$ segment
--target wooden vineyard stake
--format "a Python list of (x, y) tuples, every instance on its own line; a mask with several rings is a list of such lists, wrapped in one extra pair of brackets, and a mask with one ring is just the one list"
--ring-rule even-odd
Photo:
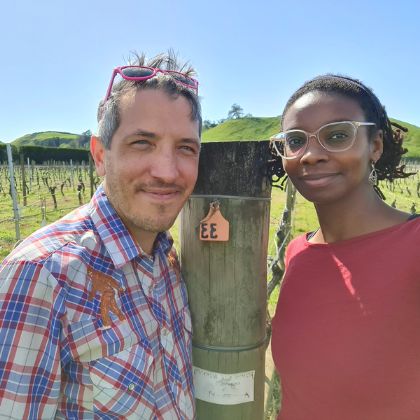
[(229, 241), (229, 222), (225, 219), (221, 213), (220, 209), (220, 205), (219, 201), (215, 201), (210, 203), (210, 208), (208, 213), (206, 217), (200, 221), (200, 231), (199, 236), (200, 240), (205, 241)]

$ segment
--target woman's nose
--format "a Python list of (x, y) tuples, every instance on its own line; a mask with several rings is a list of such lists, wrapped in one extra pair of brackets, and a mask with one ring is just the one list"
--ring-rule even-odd
[(302, 156), (300, 157), (301, 162), (314, 163), (320, 160), (326, 160), (328, 157), (328, 153), (326, 149), (321, 145), (317, 136), (313, 134), (308, 136), (308, 141)]

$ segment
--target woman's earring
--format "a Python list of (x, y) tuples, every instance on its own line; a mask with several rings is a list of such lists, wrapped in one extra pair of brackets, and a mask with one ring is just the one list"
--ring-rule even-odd
[(377, 171), (375, 167), (375, 162), (373, 161), (371, 161), (371, 171), (368, 178), (369, 182), (372, 186), (376, 186), (378, 181), (378, 176)]

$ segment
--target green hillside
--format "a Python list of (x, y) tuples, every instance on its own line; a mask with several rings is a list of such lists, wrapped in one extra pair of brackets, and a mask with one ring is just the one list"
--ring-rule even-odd
[(89, 135), (80, 134), (82, 135), (65, 132), (48, 131), (44, 132), (39, 132), (25, 135), (13, 141), (12, 144), (16, 146), (38, 146), (60, 148), (87, 148), (89, 144)]
[[(280, 131), (280, 121), (279, 117), (269, 117), (263, 118), (252, 117), (248, 118), (244, 118), (228, 120), (214, 127), (204, 131), (202, 135), (203, 142), (247, 140), (264, 140), (268, 139), (274, 134)], [(404, 145), (408, 151), (405, 157), (415, 157), (420, 158), (420, 128), (402, 121), (391, 119), (410, 130), (404, 136)]]
[(245, 117), (243, 118), (228, 120), (218, 125), (203, 132), (202, 137), (203, 142), (221, 141), (250, 140), (262, 140), (267, 139), (272, 135), (280, 131), (279, 117), (267, 117), (263, 118), (253, 117)]
[(408, 132), (404, 134), (404, 145), (409, 151), (403, 156), (408, 157), (420, 157), (420, 127), (401, 121), (394, 119), (390, 119), (396, 122), (405, 127), (408, 128)]

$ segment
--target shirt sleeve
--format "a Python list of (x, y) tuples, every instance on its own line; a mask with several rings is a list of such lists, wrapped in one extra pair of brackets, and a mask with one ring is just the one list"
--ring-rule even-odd
[(11, 261), (0, 267), (0, 418), (15, 419), (49, 419), (54, 418), (60, 393), (61, 373), (59, 344), (61, 331), (60, 315), (57, 306), (57, 282), (54, 278), (42, 264), (26, 261)]

